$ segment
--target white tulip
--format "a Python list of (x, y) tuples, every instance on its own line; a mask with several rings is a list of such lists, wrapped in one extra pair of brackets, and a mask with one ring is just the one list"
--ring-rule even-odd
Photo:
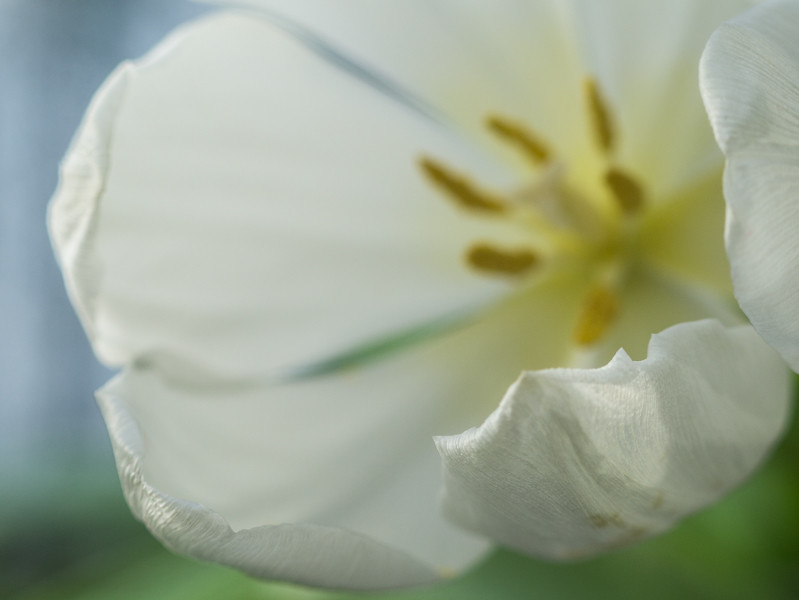
[[(737, 485), (763, 461), (786, 425), (791, 395), (789, 370), (736, 308), (723, 241), (722, 155), (716, 146), (699, 95), (696, 65), (712, 30), (748, 3), (719, 0), (637, 1), (293, 0), (252, 2), (249, 11), (216, 14), (181, 28), (142, 60), (120, 66), (97, 94), (63, 163), (60, 185), (51, 208), (50, 229), (70, 293), (99, 359), (122, 370), (98, 395), (132, 512), (168, 547), (191, 556), (233, 566), (255, 576), (337, 588), (384, 588), (427, 583), (470, 567), (495, 543), (554, 560), (592, 555), (660, 533)], [(736, 28), (721, 30), (705, 63), (704, 90), (722, 147), (731, 158), (726, 180), (733, 217), (727, 239), (737, 296), (754, 324), (795, 369), (799, 364), (799, 323), (794, 315), (797, 208), (787, 202), (797, 180), (797, 49), (785, 50), (788, 81), (762, 72), (791, 32), (775, 25), (782, 35), (762, 44), (744, 70), (725, 65), (729, 52), (746, 54)], [(750, 90), (750, 76), (765, 84), (766, 96)], [(751, 131), (762, 132), (762, 145), (747, 143)], [(799, 21), (789, 2), (776, 8)], [(792, 129), (776, 126), (786, 110)]]

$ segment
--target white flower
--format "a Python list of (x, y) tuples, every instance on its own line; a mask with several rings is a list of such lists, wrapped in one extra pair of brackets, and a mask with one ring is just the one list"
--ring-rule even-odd
[[(127, 501), (156, 537), (179, 552), (237, 567), (253, 575), (330, 587), (375, 588), (424, 583), (467, 568), (495, 542), (548, 559), (587, 556), (661, 532), (738, 484), (761, 462), (785, 426), (790, 396), (788, 370), (735, 308), (722, 241), (721, 161), (702, 107), (695, 76), (702, 47), (714, 27), (746, 5), (735, 1), (439, 1), (258, 1), (259, 11), (215, 15), (179, 30), (144, 60), (119, 67), (97, 94), (64, 162), (49, 224), (70, 293), (99, 358), (123, 371), (99, 393)], [(752, 284), (737, 276), (738, 297)]]

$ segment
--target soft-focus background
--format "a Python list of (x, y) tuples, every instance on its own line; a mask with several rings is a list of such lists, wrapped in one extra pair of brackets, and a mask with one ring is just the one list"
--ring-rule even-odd
[[(57, 182), (57, 165), (94, 91), (120, 60), (141, 55), (173, 26), (203, 12), (205, 7), (173, 0), (0, 0), (0, 599), (296, 599), (315, 600), (350, 597), (255, 582), (227, 569), (193, 562), (168, 553), (131, 517), (123, 500), (105, 431), (92, 392), (111, 375), (95, 362), (66, 297), (45, 232), (45, 208)], [(799, 428), (795, 428), (763, 471), (721, 504), (689, 520), (668, 536), (580, 565), (548, 565), (500, 551), (470, 575), (437, 588), (384, 595), (389, 598), (416, 599), (572, 598), (799, 599)]]

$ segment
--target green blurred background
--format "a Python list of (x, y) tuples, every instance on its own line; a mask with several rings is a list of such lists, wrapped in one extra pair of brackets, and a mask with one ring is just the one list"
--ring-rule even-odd
[[(371, 595), (323, 593), (292, 586), (259, 583), (225, 568), (190, 561), (167, 552), (131, 516), (122, 497), (107, 436), (91, 394), (110, 374), (96, 364), (65, 296), (44, 229), (46, 204), (56, 184), (57, 166), (93, 92), (119, 61), (142, 54), (176, 24), (202, 12), (206, 8), (173, 0), (0, 0), (0, 598), (110, 600), (122, 599), (195, 600), (366, 598)], [(602, 558), (573, 565), (551, 565), (500, 550), (468, 575), (432, 588), (377, 595), (382, 598), (423, 599), (586, 599), (590, 598), (799, 599), (799, 428), (794, 427), (763, 470), (720, 504), (689, 519), (670, 534)]]

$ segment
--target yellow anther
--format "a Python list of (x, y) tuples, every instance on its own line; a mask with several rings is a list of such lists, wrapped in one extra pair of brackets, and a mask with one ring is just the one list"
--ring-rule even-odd
[(633, 214), (640, 210), (644, 204), (644, 194), (642, 186), (630, 175), (616, 168), (610, 167), (605, 174), (605, 181), (612, 192), (619, 205), (626, 214)]
[(619, 308), (619, 299), (613, 291), (603, 286), (598, 286), (590, 291), (585, 300), (574, 333), (576, 343), (580, 345), (589, 345), (599, 340), (606, 332), (616, 318)]
[(506, 207), (505, 203), (497, 195), (480, 189), (465, 176), (452, 171), (440, 163), (427, 157), (422, 157), (419, 162), (420, 166), (425, 174), (432, 182), (443, 190), (463, 207), (469, 209), (497, 213), (504, 211)]
[(495, 274), (517, 276), (525, 273), (535, 266), (539, 261), (538, 255), (527, 249), (507, 250), (499, 249), (486, 244), (477, 244), (469, 249), (466, 255), (467, 262), (475, 269)]
[(505, 119), (501, 117), (492, 115), (488, 117), (486, 123), (490, 130), (504, 140), (515, 145), (527, 155), (534, 163), (539, 164), (548, 161), (551, 155), (549, 150), (545, 143), (537, 136), (530, 131), (522, 124)]
[(589, 77), (585, 82), (584, 86), (591, 123), (598, 143), (603, 151), (608, 152), (612, 150), (615, 140), (615, 134), (610, 112), (598, 88), (596, 81)]

